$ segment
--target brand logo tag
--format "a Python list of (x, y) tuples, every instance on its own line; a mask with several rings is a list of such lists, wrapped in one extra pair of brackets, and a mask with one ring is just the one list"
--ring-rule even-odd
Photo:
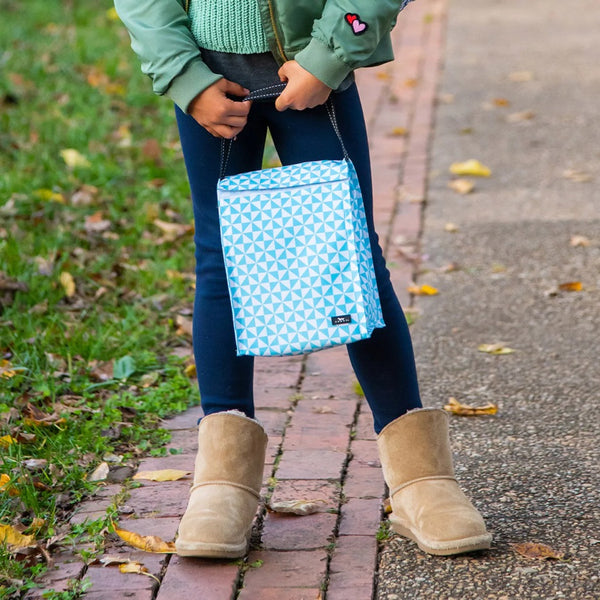
[(332, 324), (333, 325), (339, 325), (348, 324), (352, 322), (352, 318), (350, 314), (346, 315), (341, 315), (335, 316), (331, 318)]

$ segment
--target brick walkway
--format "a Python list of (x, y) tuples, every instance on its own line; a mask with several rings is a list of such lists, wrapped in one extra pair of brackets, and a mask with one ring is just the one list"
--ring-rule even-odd
[[(309, 516), (291, 516), (268, 512), (262, 504), (255, 523), (254, 546), (245, 562), (219, 562), (140, 552), (112, 539), (107, 545), (105, 554), (126, 556), (141, 563), (161, 582), (143, 575), (121, 574), (115, 567), (86, 566), (66, 555), (58, 558), (56, 571), (51, 572), (47, 588), (64, 589), (69, 578), (88, 578), (92, 585), (84, 596), (91, 599), (178, 600), (185, 597), (206, 600), (350, 600), (367, 600), (376, 596), (378, 551), (376, 536), (381, 520), (384, 489), (370, 413), (355, 388), (355, 381), (344, 347), (301, 357), (256, 360), (256, 395), (257, 417), (270, 434), (262, 495), (272, 502), (307, 499), (323, 501), (323, 511)], [(376, 222), (397, 293), (406, 308), (412, 302), (406, 288), (413, 280), (417, 264), (422, 208), (425, 197), (429, 135), (432, 127), (436, 84), (441, 58), (446, 0), (420, 0), (406, 7), (394, 31), (396, 62), (357, 73), (370, 135), (376, 203)], [(187, 501), (189, 479), (168, 483), (147, 483), (132, 490), (125, 502), (130, 518), (122, 517), (121, 526), (144, 535), (156, 535), (172, 541)], [(165, 423), (174, 435), (169, 447), (183, 449), (183, 454), (141, 461), (139, 470), (193, 469), (198, 409), (194, 409)], [(95, 498), (82, 504), (72, 522), (100, 517), (121, 488), (113, 484), (103, 489)]]

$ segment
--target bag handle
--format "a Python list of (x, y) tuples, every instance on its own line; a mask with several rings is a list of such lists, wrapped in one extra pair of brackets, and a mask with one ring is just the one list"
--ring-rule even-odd
[[(257, 101), (275, 98), (281, 94), (287, 85), (286, 83), (281, 83), (254, 90), (241, 101)], [(332, 126), (342, 148), (344, 159), (349, 160), (349, 155), (343, 141), (337, 120), (333, 103), (329, 97), (325, 104), (325, 106)], [(234, 139), (229, 139), (221, 138), (221, 155), (219, 179), (224, 178)]]

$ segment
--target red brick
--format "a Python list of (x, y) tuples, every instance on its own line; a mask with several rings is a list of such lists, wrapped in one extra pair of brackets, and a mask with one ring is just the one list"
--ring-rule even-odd
[(357, 440), (376, 440), (376, 435), (374, 431), (373, 418), (372, 414), (365, 400), (361, 407), (361, 411), (358, 418), (354, 439)]
[(172, 430), (171, 434), (171, 439), (167, 446), (167, 449), (174, 449), (180, 451), (181, 454), (194, 455), (197, 450), (197, 428), (195, 427), (191, 429)]
[(138, 472), (145, 471), (153, 471), (167, 469), (173, 469), (193, 472), (196, 452), (192, 452), (188, 454), (173, 455), (162, 457), (156, 457), (146, 458), (141, 461), (138, 468)]
[(327, 553), (323, 550), (313, 550), (309, 551), (284, 552), (270, 551), (252, 551), (248, 558), (248, 564), (252, 564), (258, 561), (262, 561), (262, 565), (257, 568), (250, 568), (247, 572), (244, 579), (244, 590), (246, 594), (246, 599), (263, 598), (258, 594), (262, 589), (281, 588), (307, 588), (314, 589), (319, 588), (325, 578), (327, 563)]
[(134, 510), (137, 517), (167, 517), (180, 518), (183, 514), (187, 505), (192, 480), (191, 476), (185, 480), (181, 480), (170, 482), (149, 482), (138, 488), (130, 489), (130, 498), (126, 501), (126, 505)]
[(286, 480), (278, 481), (271, 498), (271, 503), (302, 500), (313, 500), (322, 501), (323, 510), (337, 510), (339, 502), (339, 496), (340, 490), (339, 486), (335, 483), (322, 480), (293, 480)]
[(353, 535), (374, 536), (379, 528), (381, 516), (381, 500), (377, 498), (373, 499), (352, 498), (341, 507), (341, 518), (339, 530), (339, 535)]
[(267, 550), (310, 550), (327, 547), (333, 538), (338, 514), (324, 513), (319, 513), (303, 516), (268, 513), (263, 526), (262, 539), (262, 546)]
[(162, 421), (161, 426), (166, 429), (173, 430), (179, 430), (196, 429), (198, 420), (204, 415), (202, 408), (198, 405), (191, 408), (186, 411), (171, 418)]
[(346, 453), (324, 450), (290, 450), (284, 452), (276, 474), (276, 479), (340, 479), (342, 469), (346, 459)]
[[(239, 596), (240, 600), (322, 600), (322, 591), (318, 588), (309, 589), (307, 588), (261, 588), (257, 590), (249, 589), (244, 589)], [(351, 597), (347, 597), (347, 600)]]
[(380, 468), (361, 465), (354, 465), (348, 472), (345, 478), (343, 492), (345, 497), (349, 499), (356, 498), (376, 498), (381, 499), (384, 492), (384, 482), (382, 473)]
[[(152, 589), (136, 590), (131, 589), (119, 590), (118, 591), (109, 589), (101, 591), (91, 590), (85, 593), (83, 597), (87, 600), (116, 600), (117, 598), (120, 600), (151, 600), (154, 593)], [(144, 577), (139, 575), (136, 577)]]
[(222, 561), (193, 558), (185, 558), (174, 556), (170, 562), (158, 593), (156, 600), (195, 600), (200, 597), (204, 600), (231, 600), (234, 596), (239, 575), (239, 567), (232, 561)]

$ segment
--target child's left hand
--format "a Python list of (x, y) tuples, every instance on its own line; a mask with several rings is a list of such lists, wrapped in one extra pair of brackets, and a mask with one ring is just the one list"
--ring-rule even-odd
[(303, 110), (307, 108), (313, 108), (326, 102), (332, 90), (325, 84), (301, 66), (294, 60), (290, 60), (281, 67), (278, 72), (281, 81), (288, 83), (285, 89), (275, 102), (276, 110), (283, 111), (289, 108), (297, 110)]

